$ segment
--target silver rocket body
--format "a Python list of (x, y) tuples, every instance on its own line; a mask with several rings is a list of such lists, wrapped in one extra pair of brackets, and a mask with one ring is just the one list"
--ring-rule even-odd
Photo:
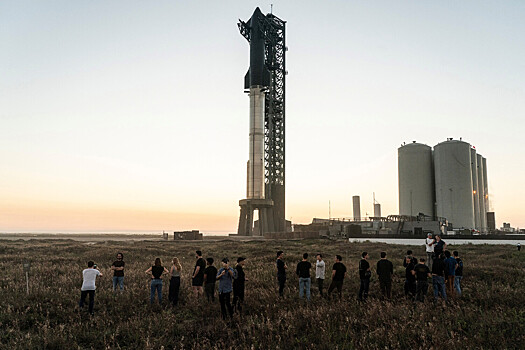
[(247, 175), (247, 199), (261, 199), (265, 198), (264, 187), (264, 127), (265, 105), (265, 94), (263, 86), (251, 86), (249, 92), (249, 101), (250, 105), (249, 110), (249, 157)]

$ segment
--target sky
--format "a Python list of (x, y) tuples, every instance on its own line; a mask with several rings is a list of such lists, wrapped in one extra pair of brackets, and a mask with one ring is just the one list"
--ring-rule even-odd
[[(270, 12), (270, 2), (240, 1), (35, 1), (13, 0), (0, 3), (0, 232), (56, 232), (198, 230), (205, 232), (236, 232), (239, 213), (238, 201), (246, 196), (246, 162), (248, 158), (248, 97), (243, 92), (243, 80), (249, 64), (249, 46), (236, 27), (238, 19), (248, 20), (258, 5), (264, 13)], [(352, 217), (352, 195), (361, 195), (361, 214), (373, 214), (373, 192), (385, 215), (398, 213), (397, 150), (401, 143), (415, 141), (432, 146), (451, 137), (471, 143), (487, 159), (490, 201), (498, 227), (504, 222), (524, 228), (525, 130), (525, 1), (282, 1), (274, 0), (272, 12), (287, 22), (286, 133), (286, 218), (296, 223), (309, 223), (313, 217), (329, 217), (340, 217)]]

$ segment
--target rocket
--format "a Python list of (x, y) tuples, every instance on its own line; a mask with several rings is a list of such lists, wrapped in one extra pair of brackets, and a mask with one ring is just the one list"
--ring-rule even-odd
[(247, 166), (247, 199), (265, 199), (264, 186), (264, 130), (265, 108), (265, 93), (270, 83), (270, 73), (265, 64), (265, 42), (261, 26), (265, 17), (257, 6), (252, 16), (247, 22), (240, 21), (239, 28), (248, 40), (250, 44), (250, 66), (245, 76), (244, 86), (245, 90), (249, 90), (249, 158)]

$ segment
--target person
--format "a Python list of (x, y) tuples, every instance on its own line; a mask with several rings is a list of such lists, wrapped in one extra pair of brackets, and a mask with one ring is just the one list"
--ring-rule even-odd
[(440, 294), (442, 299), (446, 301), (447, 299), (444, 282), (445, 269), (444, 258), (444, 253), (435, 258), (432, 265), (432, 280), (434, 295), (435, 300), (437, 301)]
[(425, 258), (420, 258), (418, 263), (412, 272), (415, 276), (416, 280), (416, 301), (424, 302), (424, 297), (426, 296), (428, 288), (428, 280), (431, 276), (429, 267), (425, 263)]
[(337, 288), (339, 296), (339, 299), (342, 299), (342, 290), (344, 278), (346, 277), (347, 271), (346, 266), (341, 262), (343, 258), (339, 255), (336, 255), (335, 259), (336, 261), (333, 266), (332, 271), (332, 278), (331, 283), (328, 290), (328, 294), (329, 298), (334, 289)]
[(461, 296), (462, 292), (461, 287), (461, 281), (463, 277), (463, 262), (459, 255), (458, 251), (454, 251), (453, 254), (456, 261), (457, 265), (455, 272), (454, 286), (457, 292), (458, 296)]
[(111, 268), (114, 272), (113, 277), (113, 291), (116, 292), (117, 288), (117, 284), (119, 287), (119, 289), (121, 293), (124, 289), (124, 271), (125, 263), (123, 260), (123, 254), (119, 252), (116, 256), (117, 260), (113, 262)]
[(325, 275), (325, 263), (322, 257), (322, 253), (318, 253), (316, 257), (316, 279), (319, 291), (321, 297), (323, 297), (323, 286)]
[(381, 259), (377, 263), (376, 271), (379, 277), (380, 287), (383, 294), (387, 299), (391, 298), (392, 281), (393, 269), (393, 263), (386, 259), (386, 252), (380, 252)]
[(221, 307), (221, 314), (223, 319), (225, 320), (228, 312), (231, 319), (233, 316), (233, 308), (231, 304), (232, 281), (235, 276), (235, 272), (229, 265), (229, 261), (226, 257), (222, 261), (223, 267), (219, 269), (219, 270), (215, 279), (219, 280), (219, 285), (218, 289), (219, 293), (219, 300)]
[(416, 293), (417, 286), (416, 285), (416, 277), (414, 271), (414, 269), (417, 264), (415, 264), (410, 256), (406, 256), (404, 264), (405, 266), (405, 282), (404, 289), (405, 295), (406, 297), (410, 297), (412, 299), (415, 297)]
[(215, 285), (217, 273), (217, 268), (213, 266), (214, 259), (210, 257), (206, 258), (207, 266), (205, 270), (204, 269), (205, 292), (208, 302), (215, 302)]
[[(413, 264), (414, 266), (418, 263), (417, 258), (413, 257), (413, 254), (412, 250), (407, 250), (407, 252), (405, 258), (404, 260), (403, 258), (403, 267), (407, 267), (409, 262)], [(411, 259), (408, 261), (407, 261), (407, 257)]]
[(360, 288), (358, 295), (358, 299), (365, 302), (368, 296), (370, 281), (371, 273), (370, 265), (368, 262), (369, 256), (367, 252), (362, 252), (362, 258), (359, 263)]
[(440, 235), (436, 235), (436, 241), (434, 245), (434, 256), (437, 257), (444, 253), (444, 251), (447, 247), (447, 246), (446, 242), (442, 240)]
[(428, 233), (427, 236), (425, 246), (426, 246), (427, 262), (429, 269), (432, 269), (432, 264), (434, 257), (434, 249), (435, 239), (432, 238), (432, 233)]
[(245, 257), (237, 257), (237, 264), (235, 268), (235, 277), (233, 281), (233, 308), (234, 312), (237, 311), (240, 313), (242, 312), (242, 307), (244, 302), (245, 288), (245, 281), (247, 281), (245, 276), (244, 267), (246, 259)]
[(450, 297), (454, 297), (454, 290), (455, 272), (457, 267), (457, 263), (456, 259), (452, 257), (450, 251), (449, 252), (448, 250), (444, 252), (445, 256), (446, 257), (444, 261), (445, 265), (445, 274), (447, 295)]
[(177, 306), (178, 302), (182, 267), (180, 262), (178, 258), (174, 257), (172, 260), (172, 265), (169, 272), (170, 276), (169, 295), (168, 294), (169, 301), (174, 305), (172, 306)]
[(282, 251), (278, 251), (277, 254), (277, 259), (276, 263), (277, 271), (277, 278), (279, 286), (279, 296), (282, 297), (284, 296), (284, 290), (286, 279), (286, 272), (287, 266), (284, 261), (284, 252)]
[(304, 253), (302, 261), (297, 264), (296, 273), (299, 278), (299, 297), (302, 299), (305, 293), (307, 301), (310, 301), (311, 294), (310, 291), (311, 284), (310, 271), (311, 267), (312, 269), (312, 264), (308, 260), (308, 253)]
[(192, 276), (192, 286), (195, 297), (198, 297), (199, 294), (203, 294), (204, 272), (206, 264), (202, 257), (202, 253), (199, 249), (194, 253), (196, 253), (196, 262)]
[(94, 301), (96, 286), (95, 284), (97, 275), (98, 276), (102, 277), (103, 275), (97, 268), (93, 261), (89, 261), (87, 264), (88, 267), (82, 271), (83, 278), (83, 282), (81, 288), (81, 297), (79, 303), (79, 308), (82, 310), (87, 296), (89, 295), (89, 303), (88, 310), (90, 315), (94, 314), (93, 307), (94, 309)]
[(520, 251), (521, 249), (521, 244), (519, 243), (517, 243), (517, 250)]
[(162, 266), (162, 262), (160, 258), (156, 258), (153, 266), (152, 266), (144, 272), (151, 276), (150, 293), (150, 304), (154, 304), (155, 292), (156, 290), (157, 292), (159, 304), (162, 304), (162, 274), (169, 273), (169, 272), (166, 268)]

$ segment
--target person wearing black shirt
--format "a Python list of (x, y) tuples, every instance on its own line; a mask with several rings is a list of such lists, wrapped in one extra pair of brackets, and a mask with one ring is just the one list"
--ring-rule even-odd
[(414, 274), (413, 273), (415, 266), (410, 256), (405, 257), (405, 283), (404, 288), (405, 296), (413, 299), (416, 293), (416, 279)]
[(235, 313), (236, 309), (240, 314), (242, 311), (242, 304), (244, 303), (245, 285), (246, 278), (245, 277), (245, 273), (243, 269), (245, 262), (246, 258), (240, 256), (237, 260), (237, 264), (235, 268), (237, 274), (234, 274), (233, 287), (233, 309)]
[(360, 288), (359, 290), (358, 299), (361, 301), (365, 301), (368, 296), (370, 280), (371, 274), (370, 265), (367, 260), (368, 260), (369, 256), (367, 252), (362, 252), (362, 258), (359, 263)]
[(383, 294), (386, 298), (390, 299), (391, 297), (392, 282), (393, 268), (393, 263), (386, 259), (386, 252), (381, 252), (381, 260), (378, 261), (376, 271), (379, 277), (380, 287)]
[(453, 253), (454, 257), (455, 258), (457, 263), (457, 267), (455, 273), (454, 286), (458, 294), (458, 296), (461, 296), (462, 291), (461, 290), (461, 281), (463, 277), (463, 262), (459, 255), (458, 251), (454, 251)]
[(204, 288), (208, 303), (209, 302), (215, 302), (215, 288), (216, 276), (218, 271), (216, 267), (213, 267), (214, 259), (210, 257), (206, 259), (207, 263), (207, 267), (204, 271)]
[(203, 294), (204, 272), (206, 265), (205, 261), (202, 257), (202, 253), (199, 249), (196, 252), (196, 262), (193, 273), (192, 278), (192, 286), (194, 294), (196, 298), (199, 294)]
[(428, 279), (431, 275), (429, 267), (425, 263), (425, 258), (420, 258), (419, 262), (411, 273), (415, 275), (416, 283), (416, 301), (424, 302), (424, 297), (426, 296), (428, 288)]
[(432, 269), (432, 280), (434, 293), (434, 297), (437, 301), (439, 295), (441, 295), (442, 299), (447, 300), (447, 294), (446, 296), (444, 277), (445, 279), (445, 271), (444, 254), (440, 254), (433, 262)]
[(120, 292), (123, 292), (124, 288), (124, 271), (125, 263), (123, 260), (123, 254), (119, 252), (116, 257), (118, 259), (112, 264), (111, 268), (114, 272), (113, 281), (113, 291), (116, 292), (117, 288), (117, 284), (119, 287)]
[(170, 273), (166, 268), (162, 266), (161, 258), (156, 258), (153, 266), (152, 266), (147, 270), (145, 272), (146, 274), (151, 275), (151, 283), (150, 288), (151, 286), (150, 299), (150, 304), (153, 304), (155, 295), (155, 291), (157, 291), (158, 299), (160, 304), (162, 304), (162, 281), (161, 276), (165, 273)]
[(332, 273), (332, 280), (328, 290), (328, 298), (336, 287), (339, 295), (339, 299), (342, 299), (342, 292), (343, 282), (347, 272), (346, 266), (341, 262), (343, 258), (339, 255), (336, 255), (335, 262), (333, 266)]
[(277, 271), (277, 278), (279, 286), (279, 296), (282, 297), (284, 296), (284, 290), (286, 279), (286, 273), (287, 265), (283, 262), (284, 255), (283, 251), (278, 251), (277, 254), (277, 259), (276, 263)]
[(307, 301), (310, 301), (310, 289), (311, 285), (310, 270), (312, 267), (311, 263), (307, 261), (308, 257), (308, 253), (303, 253), (303, 261), (299, 262), (296, 269), (296, 273), (299, 278), (299, 297), (302, 299), (306, 291)]
[[(407, 267), (410, 261), (414, 266), (418, 264), (417, 258), (413, 257), (412, 253), (413, 254), (412, 250), (407, 250), (407, 254), (406, 255), (404, 260), (403, 258), (403, 267)], [(407, 260), (408, 257), (411, 260)]]
[(436, 242), (434, 245), (434, 253), (435, 257), (438, 257), (443, 253), (447, 246), (446, 242), (442, 240), (440, 235), (436, 235), (435, 240), (436, 238)]

